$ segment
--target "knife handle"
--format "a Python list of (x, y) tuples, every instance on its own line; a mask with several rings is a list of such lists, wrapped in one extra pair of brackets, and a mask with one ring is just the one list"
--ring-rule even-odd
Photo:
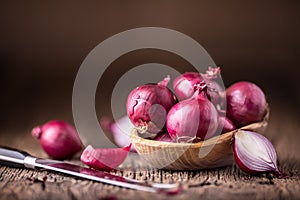
[(31, 155), (26, 152), (8, 147), (6, 147), (0, 146), (0, 165), (4, 165), (12, 167), (24, 167), (24, 159), (28, 156), (30, 156)]

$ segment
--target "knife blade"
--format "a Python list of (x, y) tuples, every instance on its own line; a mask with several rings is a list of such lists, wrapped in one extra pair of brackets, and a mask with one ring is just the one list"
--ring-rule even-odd
[(22, 167), (34, 169), (44, 169), (69, 175), (81, 178), (95, 181), (113, 185), (126, 188), (148, 192), (157, 193), (176, 194), (182, 191), (182, 186), (178, 183), (171, 184), (157, 183), (132, 179), (121, 176), (115, 175), (104, 171), (100, 171), (89, 168), (84, 167), (67, 162), (49, 159), (39, 158), (33, 156), (23, 151), (6, 147), (0, 147), (0, 165), (5, 165), (13, 167)]

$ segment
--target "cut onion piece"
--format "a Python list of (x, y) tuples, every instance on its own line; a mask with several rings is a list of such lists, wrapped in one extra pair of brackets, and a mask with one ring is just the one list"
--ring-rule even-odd
[(81, 156), (81, 161), (85, 164), (92, 168), (100, 170), (104, 170), (109, 171), (114, 169), (124, 162), (127, 156), (131, 146), (131, 142), (130, 144), (122, 148), (99, 148), (95, 149), (90, 145), (86, 147)]
[[(113, 138), (115, 143), (120, 147), (124, 147), (125, 146), (131, 142), (130, 138), (130, 134), (134, 126), (130, 120), (127, 115), (119, 119), (114, 122), (114, 121), (106, 117), (102, 117), (100, 121), (101, 126), (103, 129), (111, 134)], [(135, 152), (134, 146), (132, 145), (130, 149), (130, 151)]]
[(234, 144), (233, 148), (234, 152), (234, 156), (237, 164), (241, 170), (249, 174), (257, 174), (265, 172), (270, 172), (278, 177), (282, 177), (282, 173), (279, 170), (277, 164), (277, 155), (275, 149), (270, 141), (265, 137), (260, 134), (251, 131), (239, 130), (234, 135)]

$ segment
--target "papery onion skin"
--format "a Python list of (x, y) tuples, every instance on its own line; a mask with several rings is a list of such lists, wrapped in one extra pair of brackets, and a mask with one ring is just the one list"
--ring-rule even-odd
[(98, 148), (94, 149), (91, 145), (88, 145), (83, 152), (80, 158), (81, 161), (88, 166), (95, 169), (99, 170), (103, 170), (110, 171), (114, 169), (124, 162), (129, 152), (130, 148), (132, 144), (130, 142), (130, 144), (122, 148)]
[(217, 111), (212, 103), (206, 98), (206, 94), (204, 90), (197, 90), (193, 96), (189, 99), (181, 101), (172, 107), (167, 116), (167, 129), (169, 134), (172, 139), (176, 139), (182, 137), (200, 138), (200, 140), (204, 140), (213, 136), (218, 127), (218, 115)]
[(226, 98), (225, 92), (217, 81), (218, 78), (221, 77), (221, 71), (220, 67), (215, 68), (209, 67), (205, 74), (201, 73), (195, 72), (187, 72), (177, 77), (176, 78), (173, 82), (173, 86), (175, 93), (175, 94), (179, 100), (180, 101), (187, 99), (191, 97), (192, 97), (195, 92), (195, 90), (194, 86), (204, 81), (207, 85), (207, 91), (206, 91), (208, 99), (219, 109), (225, 109), (226, 103), (225, 104)]
[(200, 73), (196, 72), (187, 72), (175, 78), (173, 82), (173, 86), (175, 94), (177, 97), (179, 101), (181, 101), (189, 98), (192, 97), (195, 92), (194, 89), (194, 85), (199, 83), (204, 80)]
[(225, 109), (226, 107), (226, 93), (225, 91), (217, 81), (220, 77), (221, 79), (221, 68), (219, 67), (214, 68), (212, 67), (208, 67), (205, 74), (201, 74), (203, 78), (207, 85), (207, 94), (211, 102), (219, 109)]
[(78, 134), (74, 127), (67, 123), (63, 121), (58, 120), (54, 120), (46, 123), (44, 125), (35, 127), (32, 131), (32, 135), (38, 139), (41, 146), (46, 153), (52, 158), (61, 160), (71, 158), (83, 148), (83, 146)]
[[(253, 175), (268, 172), (272, 173), (278, 177), (282, 177), (282, 173), (279, 170), (277, 164), (277, 155), (275, 149), (270, 141), (266, 138), (260, 134), (250, 131), (240, 130), (234, 133), (234, 137), (233, 150), (236, 163), (242, 171)], [(255, 154), (254, 151), (258, 151)], [(262, 153), (264, 155), (258, 155)]]
[(176, 97), (171, 90), (166, 87), (170, 79), (169, 76), (157, 84), (148, 84), (142, 85), (136, 88), (132, 91), (130, 93), (127, 100), (127, 114), (134, 126), (145, 130), (145, 132), (152, 133), (155, 135), (159, 132), (161, 132), (165, 126), (166, 114), (177, 101)]
[(267, 104), (266, 100), (265, 95), (261, 89), (255, 84), (250, 82), (242, 81), (243, 82), (238, 82), (232, 85), (226, 90), (227, 108), (227, 115), (233, 122), (238, 128), (255, 122), (262, 121), (267, 111)]

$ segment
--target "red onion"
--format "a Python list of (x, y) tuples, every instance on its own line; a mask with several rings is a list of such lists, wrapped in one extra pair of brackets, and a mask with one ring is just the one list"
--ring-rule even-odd
[[(122, 147), (130, 143), (131, 142), (130, 138), (130, 134), (132, 130), (134, 127), (128, 116), (125, 116), (119, 119), (115, 122), (105, 117), (101, 118), (100, 123), (103, 129), (111, 134), (113, 138), (115, 143), (120, 147)], [(136, 152), (135, 151), (134, 146), (132, 145), (130, 149), (130, 151)]]
[(201, 73), (193, 72), (187, 72), (177, 77), (173, 82), (173, 86), (175, 93), (175, 94), (180, 102), (181, 101), (189, 98), (195, 93), (194, 89), (194, 85), (199, 83), (204, 80), (200, 74)]
[(157, 84), (148, 84), (140, 86), (134, 89), (129, 95), (127, 101), (127, 112), (128, 116), (132, 122), (137, 128), (142, 137), (153, 137), (164, 128), (167, 113), (170, 109), (177, 101), (175, 95), (166, 87), (171, 77), (167, 76), (165, 79)]
[(124, 162), (129, 152), (131, 146), (131, 142), (130, 144), (122, 148), (99, 148), (95, 149), (90, 145), (86, 147), (81, 156), (81, 161), (85, 164), (92, 168), (100, 170), (104, 170), (109, 171), (114, 169)]
[(154, 138), (153, 139), (153, 140), (165, 142), (180, 143), (196, 143), (201, 141), (199, 137), (193, 137), (187, 136), (183, 136), (172, 139), (169, 134), (170, 133), (160, 133)]
[(205, 74), (201, 74), (207, 84), (208, 92), (208, 96), (213, 104), (219, 109), (224, 109), (226, 105), (226, 95), (225, 91), (217, 81), (220, 77), (221, 79), (221, 71), (220, 67), (215, 68), (209, 67)]
[(200, 138), (200, 140), (203, 140), (212, 136), (213, 136), (218, 127), (218, 115), (217, 111), (214, 106), (206, 97), (206, 92), (207, 86), (203, 81), (200, 85), (201, 86), (190, 99), (184, 100), (178, 103), (172, 107), (167, 116), (167, 129), (172, 139), (176, 139), (184, 137), (189, 137), (192, 139), (196, 137)]
[(216, 78), (219, 77), (221, 72), (220, 67), (216, 68), (209, 67), (205, 74), (203, 74), (195, 72), (187, 72), (179, 76), (174, 80), (173, 85), (174, 90), (177, 97), (180, 101), (183, 100), (190, 98), (194, 93), (195, 92), (194, 87), (195, 85), (201, 83), (199, 82), (205, 81), (207, 85), (207, 95), (214, 105), (219, 105), (223, 108), (223, 100), (225, 103), (225, 96), (224, 92), (221, 87), (216, 81)]
[(35, 127), (32, 131), (32, 135), (39, 140), (41, 146), (47, 154), (51, 157), (55, 159), (65, 159), (70, 158), (82, 149), (83, 146), (80, 139), (78, 134), (74, 127), (67, 123), (62, 121), (54, 120), (55, 121), (50, 121), (43, 125)]
[(234, 156), (237, 164), (241, 170), (249, 174), (257, 174), (265, 172), (270, 172), (274, 174), (279, 177), (283, 176), (279, 170), (277, 164), (277, 155), (275, 149), (270, 141), (265, 137), (260, 134), (254, 132), (248, 131), (240, 130), (234, 134), (234, 144), (233, 148), (234, 152)]
[(237, 127), (241, 127), (245, 125), (263, 120), (264, 116), (267, 111), (267, 105), (265, 96), (262, 90), (258, 86), (253, 83), (249, 82), (238, 82), (229, 87), (226, 91), (227, 105), (227, 115), (233, 122)]
[(222, 133), (225, 133), (235, 130), (236, 128), (232, 121), (228, 118), (225, 116), (219, 116), (218, 119), (219, 126), (218, 129), (223, 131), (220, 132)]
[(165, 142), (174, 142), (174, 140), (172, 140), (172, 139), (168, 133), (161, 133), (157, 135), (153, 140)]

